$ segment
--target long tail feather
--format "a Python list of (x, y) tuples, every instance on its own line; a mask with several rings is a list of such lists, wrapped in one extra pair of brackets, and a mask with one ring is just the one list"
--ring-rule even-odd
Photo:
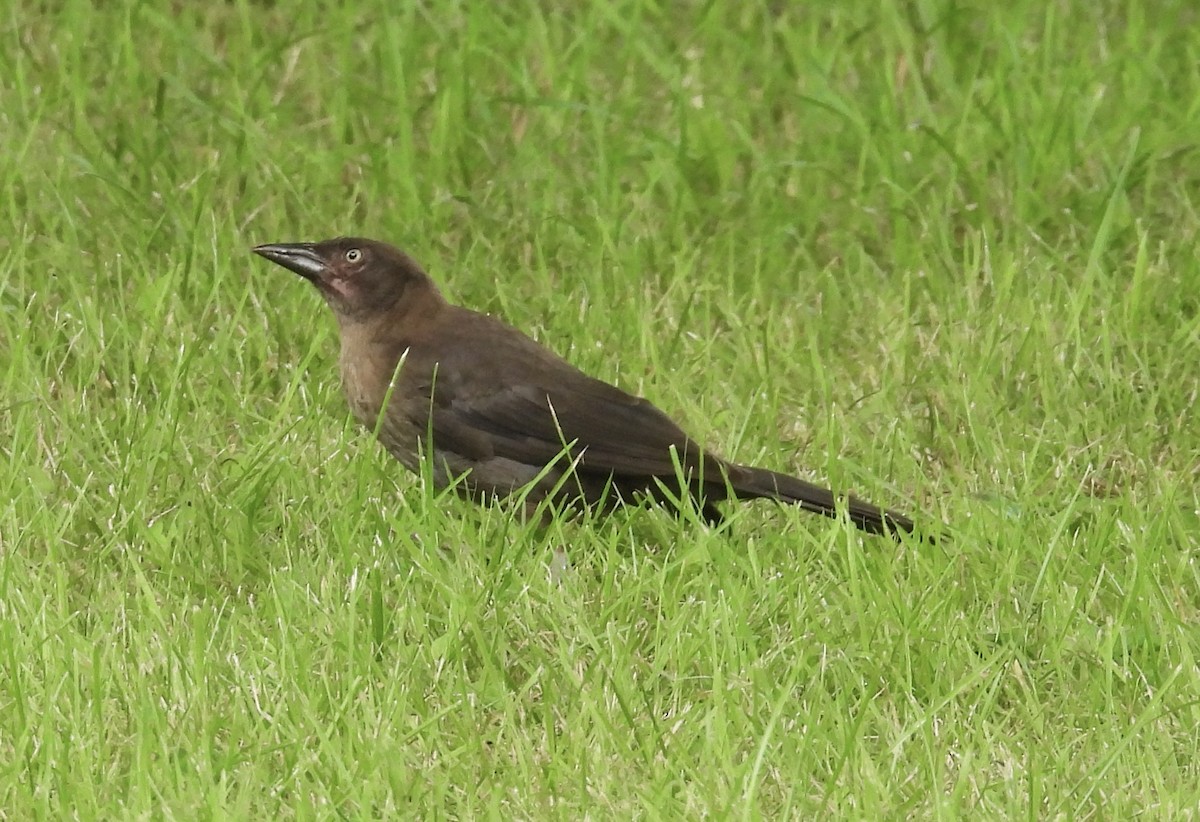
[(850, 495), (845, 496), (841, 501), (829, 490), (792, 476), (749, 466), (736, 466), (736, 481), (731, 485), (739, 498), (767, 498), (798, 505), (804, 509), (835, 518), (843, 506), (853, 523), (861, 530), (876, 534), (903, 532), (912, 532), (915, 527), (914, 522), (902, 514), (881, 508)]

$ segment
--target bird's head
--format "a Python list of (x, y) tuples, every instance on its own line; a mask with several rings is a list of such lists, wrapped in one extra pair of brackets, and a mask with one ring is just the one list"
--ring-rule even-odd
[(286, 243), (258, 245), (254, 252), (309, 280), (324, 297), (340, 320), (351, 320), (389, 311), (400, 300), (417, 292), (437, 292), (430, 279), (415, 261), (399, 249), (384, 243), (363, 238), (343, 237), (314, 243)]

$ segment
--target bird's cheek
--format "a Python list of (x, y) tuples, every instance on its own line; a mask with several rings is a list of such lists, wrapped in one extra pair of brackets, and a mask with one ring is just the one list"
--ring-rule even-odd
[(347, 279), (338, 277), (331, 277), (325, 283), (328, 290), (333, 294), (343, 300), (349, 300), (355, 291)]

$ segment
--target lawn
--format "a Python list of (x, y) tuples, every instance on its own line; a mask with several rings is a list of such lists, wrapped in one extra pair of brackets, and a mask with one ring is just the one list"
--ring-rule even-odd
[[(15, 3), (0, 19), (0, 705), (0, 819), (621, 818), (1172, 818), (1200, 813), (1200, 260), (1200, 13), (1190, 2), (695, 2), (282, 4), (246, 1), (177, 3)], [(255, 243), (374, 236), (407, 248), (455, 301), (505, 317), (592, 374), (650, 398), (721, 455), (831, 484), (949, 529), (937, 544), (861, 536), (849, 524), (766, 503), (732, 507), (727, 529), (647, 508), (530, 528), (499, 507), (475, 508), (408, 474), (351, 421), (337, 380), (337, 325), (311, 286), (249, 252)]]

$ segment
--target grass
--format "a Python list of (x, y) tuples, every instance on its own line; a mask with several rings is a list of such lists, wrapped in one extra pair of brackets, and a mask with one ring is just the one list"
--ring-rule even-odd
[[(411, 4), (154, 4), (17, 4), (4, 14), (0, 71), (0, 689), (0, 818), (16, 818), (1108, 818), (1192, 816), (1200, 806), (1200, 577), (1195, 555), (1200, 529), (1200, 265), (1196, 257), (1200, 179), (1200, 20), (1189, 3), (773, 3)], [(847, 524), (762, 504), (737, 510), (729, 533), (647, 511), (529, 531), (498, 509), (474, 509), (407, 475), (350, 422), (336, 381), (336, 328), (311, 288), (248, 253), (255, 242), (374, 235), (407, 247), (458, 302), (504, 315), (592, 373), (649, 396), (722, 455), (816, 478), (955, 527), (955, 539), (932, 546), (857, 536)], [(548, 570), (563, 549), (572, 569), (556, 582)]]

